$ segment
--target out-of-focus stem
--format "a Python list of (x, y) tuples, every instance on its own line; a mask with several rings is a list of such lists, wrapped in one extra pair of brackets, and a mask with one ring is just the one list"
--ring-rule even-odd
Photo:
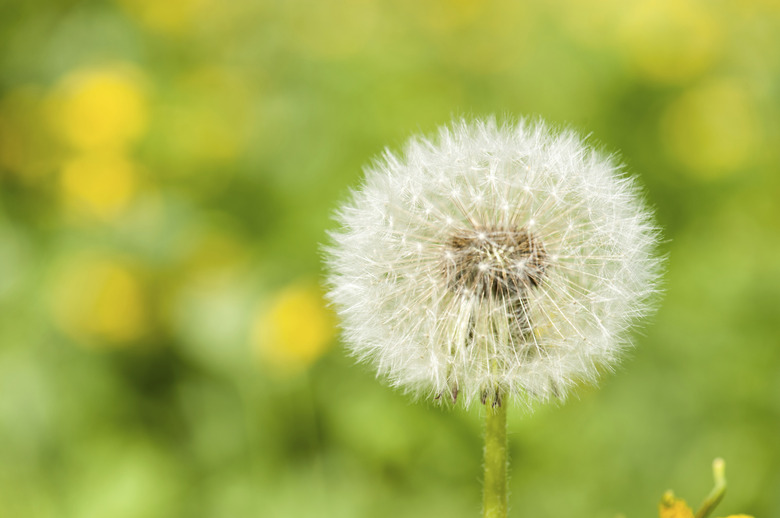
[(725, 493), (727, 485), (725, 477), (725, 463), (723, 459), (718, 458), (713, 461), (713, 473), (715, 485), (700, 507), (696, 514), (696, 518), (707, 518), (722, 499)]

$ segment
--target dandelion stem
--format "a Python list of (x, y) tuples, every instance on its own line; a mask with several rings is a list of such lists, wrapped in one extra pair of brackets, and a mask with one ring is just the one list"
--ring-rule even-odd
[(495, 400), (486, 402), (486, 418), (484, 464), (484, 496), (483, 518), (507, 518), (507, 471), (508, 459), (506, 425), (506, 405), (502, 403), (498, 393)]

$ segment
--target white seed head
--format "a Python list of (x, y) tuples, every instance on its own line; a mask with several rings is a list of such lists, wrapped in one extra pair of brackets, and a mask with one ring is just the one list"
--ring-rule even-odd
[(573, 132), (552, 133), (542, 122), (500, 125), (493, 119), (475, 122), (459, 121), (441, 129), (436, 139), (413, 138), (400, 156), (388, 151), (367, 170), (364, 184), (338, 213), (339, 227), (328, 250), (330, 299), (341, 317), (345, 343), (359, 359), (373, 363), (382, 378), (416, 396), (470, 402), (503, 393), (524, 401), (562, 398), (577, 381), (594, 381), (600, 370), (611, 367), (628, 343), (628, 328), (649, 310), (649, 298), (656, 290), (661, 262), (655, 254), (657, 231), (632, 179), (623, 175), (613, 159), (590, 148)]

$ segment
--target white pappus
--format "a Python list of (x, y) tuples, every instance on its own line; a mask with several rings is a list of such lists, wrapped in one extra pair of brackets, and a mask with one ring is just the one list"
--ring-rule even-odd
[(466, 403), (509, 396), (525, 402), (562, 398), (579, 381), (594, 381), (602, 369), (611, 367), (629, 342), (627, 330), (650, 309), (650, 297), (657, 289), (661, 262), (655, 252), (659, 232), (634, 182), (611, 157), (591, 148), (572, 131), (553, 132), (542, 122), (499, 123), (492, 119), (481, 121), (458, 120), (440, 130), (435, 138), (412, 137), (401, 155), (387, 151), (366, 170), (365, 182), (337, 213), (338, 226), (327, 249), (329, 297), (341, 319), (345, 344), (358, 359), (371, 362), (383, 379), (415, 396)]

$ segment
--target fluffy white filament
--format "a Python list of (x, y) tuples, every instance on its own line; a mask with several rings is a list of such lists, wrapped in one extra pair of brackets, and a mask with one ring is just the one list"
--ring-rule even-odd
[(542, 123), (499, 124), (492, 120), (473, 122), (461, 120), (441, 129), (436, 139), (413, 138), (400, 156), (388, 151), (366, 171), (365, 183), (338, 213), (340, 228), (332, 234), (333, 243), (328, 249), (330, 297), (342, 320), (345, 343), (359, 359), (372, 362), (381, 376), (397, 387), (418, 396), (471, 402), (498, 393), (534, 400), (563, 398), (575, 382), (595, 380), (600, 370), (611, 366), (628, 342), (627, 329), (648, 310), (648, 298), (656, 289), (660, 262), (654, 253), (658, 233), (632, 179), (623, 175), (614, 160), (588, 147), (573, 132), (553, 133)]

